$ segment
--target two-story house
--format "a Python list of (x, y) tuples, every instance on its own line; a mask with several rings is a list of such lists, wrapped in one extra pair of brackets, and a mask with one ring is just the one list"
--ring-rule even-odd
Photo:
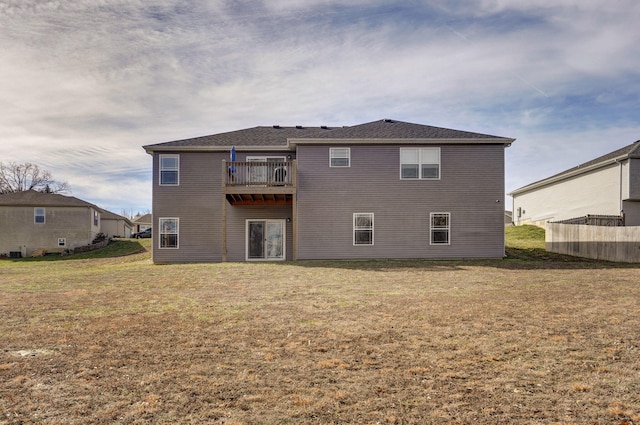
[(514, 139), (385, 119), (348, 127), (258, 127), (189, 139), (143, 146), (153, 158), (153, 259), (155, 263), (325, 259), (500, 258), (504, 257), (504, 150)]

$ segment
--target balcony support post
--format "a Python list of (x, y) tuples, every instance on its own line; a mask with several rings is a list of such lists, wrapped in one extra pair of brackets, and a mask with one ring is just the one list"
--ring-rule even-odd
[[(221, 190), (221, 209), (222, 243), (222, 262), (227, 262), (227, 227), (226, 206), (227, 202), (226, 198), (226, 194), (224, 190)], [(222, 164), (222, 176), (223, 188), (226, 184), (228, 176), (228, 172), (227, 161), (223, 159)]]

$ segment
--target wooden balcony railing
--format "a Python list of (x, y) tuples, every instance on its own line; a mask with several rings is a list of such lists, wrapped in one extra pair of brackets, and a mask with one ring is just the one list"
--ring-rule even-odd
[(295, 187), (296, 177), (296, 167), (295, 161), (277, 162), (233, 162), (223, 161), (223, 186), (230, 187), (238, 186), (247, 187), (286, 187)]

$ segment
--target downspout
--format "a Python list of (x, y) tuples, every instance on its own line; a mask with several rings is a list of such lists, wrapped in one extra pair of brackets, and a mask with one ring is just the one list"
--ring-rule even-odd
[(619, 206), (620, 214), (623, 219), (623, 225), (625, 225), (624, 220), (623, 199), (623, 176), (622, 161), (623, 160), (619, 159), (615, 161), (619, 164)]

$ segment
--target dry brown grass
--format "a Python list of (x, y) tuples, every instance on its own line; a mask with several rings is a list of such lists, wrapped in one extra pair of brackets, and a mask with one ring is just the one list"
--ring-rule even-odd
[(135, 424), (158, 423), (201, 424), (377, 424), (640, 424), (640, 268), (569, 260), (461, 262), (397, 261), (152, 266), (144, 253), (130, 257), (58, 262), (0, 263), (0, 424)]

